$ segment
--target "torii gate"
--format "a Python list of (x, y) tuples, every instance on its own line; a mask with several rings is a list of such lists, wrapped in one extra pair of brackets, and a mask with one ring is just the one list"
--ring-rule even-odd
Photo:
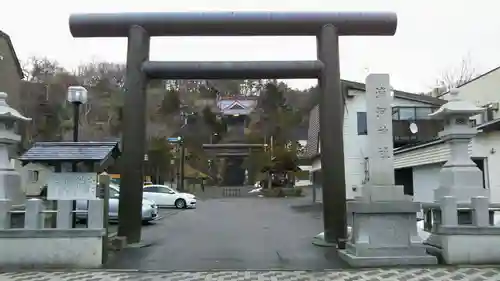
[[(118, 235), (126, 237), (129, 243), (139, 242), (141, 235), (141, 205), (143, 178), (142, 173), (143, 158), (145, 153), (146, 105), (146, 86), (149, 79), (264, 79), (317, 78), (321, 89), (320, 106), (320, 126), (321, 162), (323, 171), (323, 202), (325, 242), (337, 244), (340, 249), (345, 248), (346, 234), (346, 199), (343, 143), (344, 101), (341, 90), (339, 62), (339, 36), (391, 36), (395, 34), (397, 25), (396, 13), (384, 12), (222, 12), (193, 12), (183, 13), (158, 12), (154, 13), (86, 14), (70, 15), (69, 24), (73, 37), (128, 37), (128, 42), (125, 92), (123, 146), (123, 165), (119, 215), (120, 219)], [(316, 36), (318, 44), (318, 59), (311, 61), (199, 62), (161, 62), (149, 60), (150, 36)]]

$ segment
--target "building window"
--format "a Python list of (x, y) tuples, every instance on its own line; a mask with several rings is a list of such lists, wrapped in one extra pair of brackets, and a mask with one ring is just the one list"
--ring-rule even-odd
[(429, 119), (432, 118), (428, 115), (435, 111), (435, 107), (394, 107), (393, 110), (392, 119), (395, 120), (422, 120)]
[(432, 108), (426, 107), (415, 108), (416, 112), (416, 118), (417, 120), (426, 119), (430, 119), (429, 113), (430, 115), (433, 111)]
[(29, 170), (28, 173), (28, 180), (32, 183), (34, 183), (38, 182), (39, 178), (39, 171), (33, 170)]
[(367, 135), (367, 113), (365, 112), (357, 112), (357, 129), (358, 135)]
[(486, 112), (486, 116), (487, 122), (494, 120), (494, 113), (492, 108), (487, 108)]
[(415, 120), (415, 108), (413, 107), (400, 107), (399, 110), (399, 120)]

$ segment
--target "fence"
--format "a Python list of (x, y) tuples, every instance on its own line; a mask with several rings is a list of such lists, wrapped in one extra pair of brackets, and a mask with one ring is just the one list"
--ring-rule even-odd
[[(0, 266), (5, 267), (82, 267), (89, 268), (102, 266), (103, 257), (103, 241), (106, 231), (104, 227), (104, 202), (100, 199), (88, 200), (87, 226), (83, 228), (72, 228), (73, 206), (73, 200), (57, 200), (57, 209), (45, 209), (43, 201), (39, 199), (30, 199), (26, 201), (25, 210), (13, 210), (11, 201), (4, 199), (0, 199)], [(55, 215), (56, 219), (55, 228), (46, 228), (46, 215)], [(20, 227), (13, 222), (13, 218), (24, 214), (24, 224)], [(79, 209), (79, 213), (84, 212)]]
[(222, 196), (225, 197), (240, 197), (242, 196), (242, 192), (241, 188), (235, 187), (224, 187), (222, 188), (223, 192)]
[(203, 189), (198, 186), (194, 187), (187, 188), (187, 192), (190, 192), (201, 198), (216, 198), (239, 197), (255, 197), (257, 193), (248, 193), (255, 187), (251, 186), (236, 186), (232, 187), (214, 186), (207, 186)]
[(422, 204), (424, 216), (424, 230), (429, 232), (436, 231), (441, 227), (448, 227), (479, 226), (477, 227), (495, 225), (494, 217), (500, 210), (500, 204), (490, 204), (488, 198), (484, 197), (475, 197), (468, 203), (457, 203), (456, 198), (449, 196), (445, 196), (438, 202)]
[(447, 264), (495, 264), (500, 262), (500, 252), (496, 249), (500, 248), (500, 227), (495, 226), (494, 213), (500, 210), (500, 204), (490, 204), (488, 198), (481, 196), (473, 197), (470, 202), (462, 202), (458, 203), (456, 198), (452, 196), (444, 196), (439, 202), (423, 204), (424, 214), (424, 229), (430, 232), (430, 236), (427, 239), (424, 244), (428, 246), (427, 251), (441, 258)]

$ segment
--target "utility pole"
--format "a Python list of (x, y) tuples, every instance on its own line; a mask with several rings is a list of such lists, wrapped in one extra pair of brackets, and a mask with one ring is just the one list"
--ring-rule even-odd
[(273, 144), (274, 146), (273, 141), (273, 135), (271, 135), (270, 138), (270, 151), (271, 161), (273, 157)]
[[(179, 171), (179, 179), (178, 184), (177, 186), (179, 191), (184, 191), (184, 176), (185, 156), (184, 139), (180, 137), (178, 137), (178, 143), (180, 151), (180, 157), (179, 166), (180, 164)], [(182, 127), (184, 127), (188, 125), (188, 119), (191, 114), (183, 111), (181, 112), (181, 116), (183, 119), (184, 123)]]
[(180, 171), (179, 176), (180, 180), (178, 188), (179, 191), (184, 191), (184, 175), (185, 157), (185, 149), (183, 144), (183, 140), (181, 140), (179, 144), (180, 146)]

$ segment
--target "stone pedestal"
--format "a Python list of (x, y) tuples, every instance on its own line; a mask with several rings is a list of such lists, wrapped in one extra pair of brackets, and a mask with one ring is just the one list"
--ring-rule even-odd
[(404, 187), (395, 185), (394, 175), (392, 121), (391, 106), (392, 98), (388, 74), (370, 74), (366, 80), (367, 118), (368, 130), (368, 156), (369, 180), (367, 185), (363, 186), (362, 195), (353, 202), (347, 202), (347, 212), (353, 229), (345, 250), (339, 250), (339, 256), (352, 266), (358, 267), (436, 264), (438, 259), (427, 254), (417, 231), (417, 214), (421, 209), (421, 204), (412, 201), (412, 197), (404, 195)]
[(458, 207), (457, 198), (450, 196), (445, 196), (439, 202), (439, 211), (433, 224), (429, 238), (424, 242), (427, 247), (427, 251), (441, 258), (444, 263), (449, 264), (496, 264), (500, 263), (500, 251), (497, 250), (500, 245), (500, 227), (494, 226), (490, 223), (489, 216), (489, 198), (480, 196), (473, 197), (468, 204), (461, 203), (461, 210), (466, 209), (470, 210), (472, 215), (472, 222), (467, 224), (461, 224), (458, 214)]
[(348, 203), (347, 209), (352, 221), (352, 233), (345, 250), (339, 251), (339, 256), (350, 265), (356, 267), (368, 267), (402, 265), (419, 265), (436, 264), (438, 259), (426, 253), (426, 249), (418, 234), (416, 224), (416, 213), (422, 209), (420, 203), (412, 202), (411, 197), (403, 195), (403, 186), (368, 187), (376, 195), (378, 190), (391, 190), (392, 201), (375, 201), (365, 197)]

